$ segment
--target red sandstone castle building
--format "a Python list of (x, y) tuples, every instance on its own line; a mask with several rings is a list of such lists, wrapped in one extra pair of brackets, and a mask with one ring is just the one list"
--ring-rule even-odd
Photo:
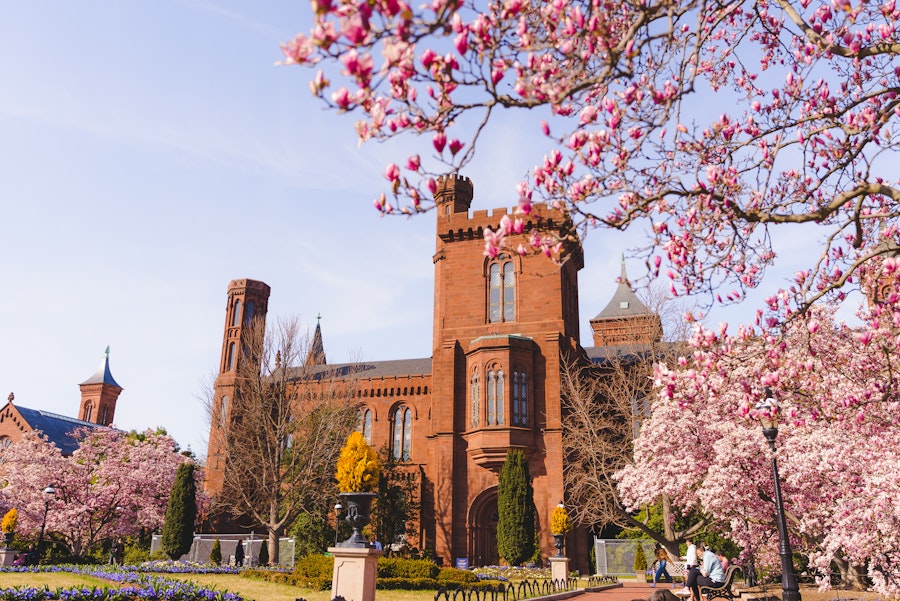
[[(553, 552), (548, 516), (560, 499), (564, 499), (563, 408), (560, 392), (560, 372), (567, 357), (583, 361), (600, 360), (618, 345), (646, 342), (661, 335), (660, 321), (636, 297), (623, 274), (609, 304), (591, 322), (595, 346), (582, 348), (579, 333), (578, 271), (583, 267), (583, 253), (577, 242), (566, 245), (559, 264), (542, 257), (503, 253), (492, 259), (484, 254), (483, 231), (496, 228), (507, 209), (468, 212), (473, 196), (473, 183), (461, 176), (441, 179), (435, 197), (437, 207), (434, 264), (434, 324), (432, 357), (366, 363), (344, 371), (334, 365), (328, 366), (336, 377), (354, 377), (353, 393), (360, 412), (360, 428), (375, 449), (385, 448), (417, 477), (420, 509), (416, 547), (433, 550), (445, 563), (466, 557), (471, 565), (496, 564), (497, 487), (499, 471), (509, 449), (521, 449), (528, 458), (543, 557)], [(207, 487), (214, 493), (221, 488), (223, 464), (216, 444), (218, 427), (227, 427), (228, 398), (233, 398), (234, 376), (244, 328), (251, 317), (265, 318), (270, 290), (268, 284), (243, 278), (229, 283), (221, 363), (215, 386), (216, 401), (207, 466)], [(570, 225), (561, 212), (536, 204), (526, 227), (563, 231)], [(590, 542), (586, 532), (570, 534), (566, 548), (575, 568), (586, 569)], [(318, 326), (314, 337), (315, 363), (326, 364)]]

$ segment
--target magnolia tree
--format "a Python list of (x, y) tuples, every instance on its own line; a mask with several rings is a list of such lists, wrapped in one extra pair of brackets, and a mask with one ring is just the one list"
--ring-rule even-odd
[[(571, 215), (578, 236), (597, 225), (623, 229), (644, 220), (650, 239), (642, 251), (652, 274), (667, 273), (675, 294), (709, 291), (723, 302), (738, 301), (776, 260), (771, 237), (775, 225), (815, 224), (821, 242), (798, 274), (790, 302), (802, 308), (828, 292), (840, 295), (860, 264), (886, 250), (879, 242), (895, 239), (900, 196), (894, 164), (900, 140), (897, 129), (900, 101), (897, 96), (900, 10), (893, 0), (770, 0), (724, 4), (697, 0), (559, 0), (554, 2), (434, 0), (423, 5), (400, 0), (312, 0), (313, 28), (282, 45), (286, 63), (314, 66), (311, 90), (335, 111), (354, 113), (359, 141), (380, 140), (411, 134), (427, 136), (428, 154), (398, 157), (384, 171), (392, 192), (375, 201), (381, 212), (415, 213), (428, 208), (437, 173), (459, 170), (474, 158), (479, 138), (499, 109), (529, 109), (524, 120), (546, 137), (546, 153), (529, 161), (535, 167), (520, 187), (519, 214), (486, 234), (487, 251), (492, 254), (522, 227), (534, 197), (548, 200)], [(558, 239), (534, 231), (517, 250), (556, 252)]]
[[(105, 539), (136, 534), (143, 530), (156, 530), (163, 524), (169, 492), (178, 466), (187, 459), (178, 452), (176, 442), (166, 434), (157, 432), (131, 433), (103, 428), (79, 431), (80, 445), (70, 458), (63, 456), (58, 449), (37, 433), (28, 433), (22, 441), (2, 449), (3, 475), (8, 484), (0, 492), (4, 504), (18, 508), (20, 519), (19, 533), (36, 537), (46, 513), (46, 531), (54, 533), (63, 539), (74, 554), (81, 555)], [(50, 500), (42, 491), (51, 484), (57, 493)]]
[(788, 524), (796, 550), (805, 552), (825, 583), (832, 568), (839, 569), (846, 583), (861, 586), (865, 574), (884, 595), (896, 596), (900, 591), (900, 476), (900, 431), (895, 427), (900, 398), (894, 379), (898, 373), (897, 328), (900, 318), (896, 281), (881, 280), (887, 301), (860, 313), (866, 328), (850, 328), (833, 320), (833, 306), (812, 307), (805, 321), (793, 320), (785, 333), (762, 326), (762, 334), (746, 327), (735, 335), (697, 328), (694, 355), (680, 359), (680, 366), (657, 366), (655, 377), (660, 393), (635, 445), (635, 462), (618, 473), (620, 495), (630, 507), (652, 502), (664, 493), (681, 509), (701, 508), (709, 515), (727, 525), (731, 536), (764, 563), (778, 565), (777, 549), (773, 540), (775, 508), (770, 454), (756, 419), (756, 403), (764, 399), (766, 387), (780, 404), (781, 423), (777, 447)]

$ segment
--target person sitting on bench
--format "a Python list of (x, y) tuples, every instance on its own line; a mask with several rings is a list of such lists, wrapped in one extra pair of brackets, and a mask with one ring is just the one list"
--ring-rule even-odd
[(701, 601), (699, 591), (699, 586), (717, 586), (723, 584), (725, 580), (725, 573), (721, 563), (717, 556), (711, 549), (707, 549), (703, 543), (698, 543), (698, 551), (702, 554), (701, 565), (690, 570), (687, 577), (686, 585), (691, 591), (691, 597), (693, 601)]

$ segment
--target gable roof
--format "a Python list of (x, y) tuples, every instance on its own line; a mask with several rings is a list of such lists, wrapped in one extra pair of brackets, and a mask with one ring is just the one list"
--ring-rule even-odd
[(48, 441), (54, 444), (65, 455), (71, 455), (79, 446), (78, 442), (73, 435), (78, 428), (108, 428), (101, 425), (41, 410), (37, 410), (15, 405), (16, 409), (30, 426), (33, 430), (37, 430), (46, 436)]

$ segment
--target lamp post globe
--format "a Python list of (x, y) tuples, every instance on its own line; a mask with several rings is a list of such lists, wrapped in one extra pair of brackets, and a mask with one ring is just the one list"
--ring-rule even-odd
[(338, 544), (339, 530), (339, 519), (340, 513), (343, 508), (342, 504), (339, 502), (334, 505), (335, 517), (335, 546), (339, 545)]
[(755, 406), (755, 412), (762, 426), (763, 434), (773, 454), (772, 458), (776, 511), (776, 520), (779, 536), (779, 551), (782, 567), (782, 601), (801, 601), (801, 596), (798, 585), (794, 566), (784, 510), (777, 459), (774, 453), (776, 449), (775, 443), (778, 432), (778, 421), (780, 409), (770, 389), (765, 388), (765, 399)]

